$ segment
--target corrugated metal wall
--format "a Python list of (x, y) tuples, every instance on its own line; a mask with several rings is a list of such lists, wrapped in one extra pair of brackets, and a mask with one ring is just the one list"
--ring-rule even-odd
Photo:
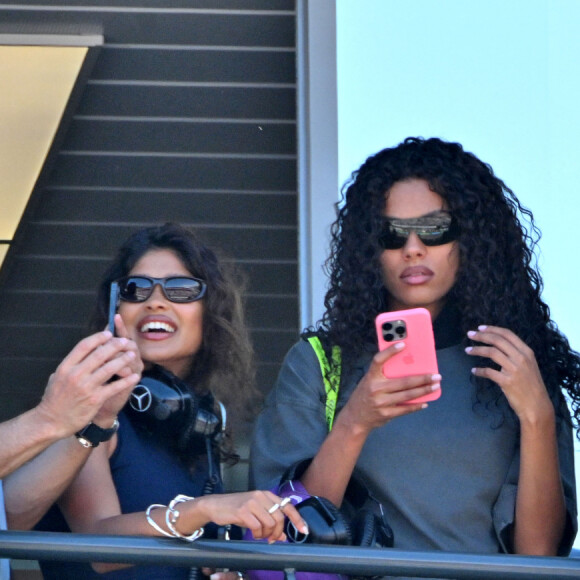
[(11, 417), (36, 403), (50, 373), (84, 332), (98, 278), (121, 241), (135, 228), (166, 221), (179, 221), (195, 227), (202, 236), (234, 258), (249, 275), (248, 315), (259, 364), (259, 386), (269, 390), (285, 351), (296, 338), (298, 327), (295, 62), (295, 9), (293, 0), (213, 0), (72, 1), (0, 3), (0, 33), (103, 34), (104, 42), (45, 186), (36, 192), (5, 263), (0, 298), (0, 419)]

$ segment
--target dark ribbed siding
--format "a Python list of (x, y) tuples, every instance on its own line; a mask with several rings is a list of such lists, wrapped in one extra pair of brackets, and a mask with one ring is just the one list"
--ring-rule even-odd
[(257, 355), (259, 387), (269, 390), (284, 354), (298, 332), (295, 59), (295, 8), (292, 0), (120, 1), (77, 1), (61, 2), (1, 2), (0, 7), (0, 33), (51, 34), (102, 34), (105, 40), (44, 186), (36, 191), (5, 263), (0, 290), (0, 419), (7, 419), (35, 404), (55, 366), (84, 333), (97, 280), (119, 243), (135, 228), (174, 220), (195, 227), (202, 237), (236, 260), (249, 276), (248, 316)]

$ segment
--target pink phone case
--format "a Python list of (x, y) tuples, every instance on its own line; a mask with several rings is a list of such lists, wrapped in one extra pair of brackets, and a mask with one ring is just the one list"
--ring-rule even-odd
[[(407, 310), (381, 313), (376, 318), (376, 327), (379, 350), (383, 350), (394, 343), (404, 341), (406, 346), (402, 352), (396, 354), (383, 365), (383, 372), (386, 378), (395, 378), (412, 375), (427, 374), (438, 374), (438, 369), (431, 318), (428, 310), (424, 308), (416, 308)], [(407, 404), (434, 401), (441, 396), (441, 388), (429, 394), (406, 402)]]

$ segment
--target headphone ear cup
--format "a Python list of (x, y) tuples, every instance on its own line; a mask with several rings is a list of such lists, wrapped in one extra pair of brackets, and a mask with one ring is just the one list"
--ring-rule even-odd
[(359, 511), (351, 523), (352, 529), (352, 543), (356, 546), (369, 547), (375, 545), (377, 533), (376, 518), (374, 514), (366, 510)]
[(309, 529), (308, 537), (299, 534), (290, 521), (288, 521), (285, 532), (289, 540), (295, 542), (352, 545), (352, 535), (350, 526), (340, 510), (326, 498), (316, 496), (312, 496), (295, 505), (298, 511), (307, 524)]
[(353, 545), (365, 547), (381, 547), (386, 548), (393, 547), (394, 543), (394, 535), (391, 528), (384, 519), (368, 510), (360, 510), (351, 522), (352, 528)]

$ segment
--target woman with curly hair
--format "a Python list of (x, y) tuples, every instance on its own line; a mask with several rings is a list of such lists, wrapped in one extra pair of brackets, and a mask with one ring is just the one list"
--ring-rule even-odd
[[(138, 230), (124, 243), (101, 281), (93, 324), (95, 330), (106, 326), (111, 284), (118, 284), (120, 301), (114, 323), (119, 335), (134, 340), (145, 368), (140, 382), (109, 433), (84, 432), (77, 435), (81, 444), (95, 447), (82, 469), (57, 503), (71, 531), (80, 533), (167, 536), (193, 541), (202, 535), (217, 538), (220, 525), (225, 535), (233, 524), (255, 530), (253, 535), (273, 541), (285, 537), (282, 529), (285, 515), (307, 531), (296, 509), (269, 491), (225, 494), (219, 468), (220, 456), (236, 460), (222, 405), (241, 412), (254, 393), (252, 350), (244, 323), (240, 283), (232, 269), (190, 231), (174, 223)], [(127, 567), (119, 564), (96, 563), (92, 566), (108, 578), (184, 579), (193, 577), (188, 568), (160, 565)], [(101, 577), (86, 564), (43, 562), (44, 578), (66, 579)], [(54, 512), (41, 524), (42, 529), (54, 529)]]
[[(570, 551), (577, 528), (572, 425), (565, 398), (571, 402), (575, 426), (580, 420), (580, 358), (556, 327), (541, 296), (542, 281), (534, 263), (534, 250), (539, 234), (528, 211), (489, 166), (457, 144), (436, 139), (409, 138), (397, 146), (385, 149), (367, 159), (346, 184), (332, 231), (331, 255), (326, 264), (331, 277), (322, 320), (304, 338), (316, 333), (330, 367), (323, 373), (320, 360), (307, 340), (302, 340), (288, 353), (277, 382), (256, 425), (251, 458), (253, 484), (272, 488), (284, 477), (298, 478), (310, 494), (324, 496), (340, 507), (353, 474), (384, 507), (396, 548), (461, 552), (563, 555)], [(377, 353), (375, 318), (381, 312), (417, 308), (429, 309), (433, 322), (439, 374), (386, 379), (382, 367), (389, 358), (404, 355), (404, 346), (391, 346)], [(325, 408), (329, 393), (324, 383), (340, 376), (334, 423), (327, 425)], [(439, 398), (429, 404), (408, 402), (441, 389)], [(439, 233), (432, 238), (429, 233), (436, 224)], [(338, 346), (341, 359), (332, 354)]]

